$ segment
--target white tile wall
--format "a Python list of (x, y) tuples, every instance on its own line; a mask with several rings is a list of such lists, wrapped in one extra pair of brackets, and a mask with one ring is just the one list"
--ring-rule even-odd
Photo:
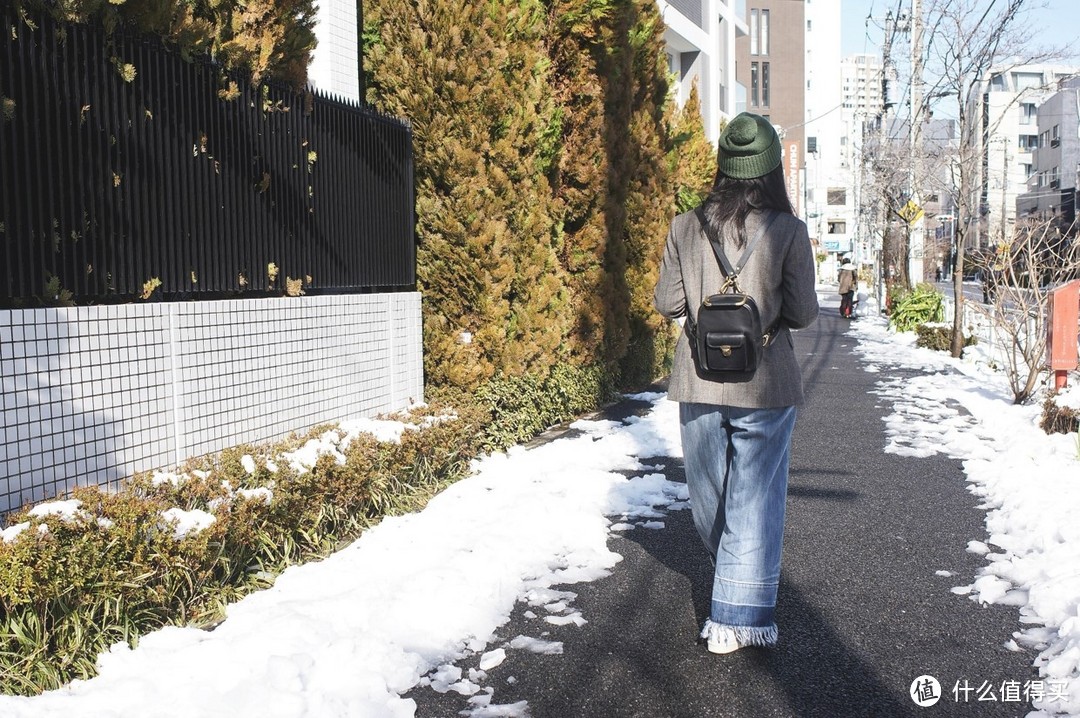
[(308, 69), (308, 81), (319, 89), (356, 101), (360, 101), (359, 86), (357, 3), (353, 0), (322, 0), (319, 4), (315, 32), (318, 42)]
[(75, 484), (113, 484), (140, 471), (174, 465), (185, 458), (215, 452), (241, 443), (265, 441), (316, 425), (397, 410), (423, 398), (421, 317), (418, 292), (180, 303), (162, 303), (0, 311), (0, 512), (61, 493)]

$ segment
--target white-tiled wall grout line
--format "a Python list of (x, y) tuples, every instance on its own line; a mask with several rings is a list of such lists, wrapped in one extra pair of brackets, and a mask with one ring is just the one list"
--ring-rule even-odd
[(394, 335), (396, 326), (401, 326), (401, 322), (396, 322), (396, 308), (393, 294), (386, 294), (386, 310), (387, 322), (386, 329), (388, 337), (388, 354), (389, 364), (388, 368), (389, 382), (389, 400), (394, 403), (397, 399), (396, 380), (399, 370), (399, 368), (394, 351)]
[(183, 427), (181, 412), (181, 392), (180, 388), (183, 368), (180, 362), (179, 339), (179, 332), (176, 315), (179, 308), (178, 304), (170, 304), (168, 309), (170, 358), (169, 365), (171, 374), (173, 443), (174, 465), (178, 466), (182, 463)]

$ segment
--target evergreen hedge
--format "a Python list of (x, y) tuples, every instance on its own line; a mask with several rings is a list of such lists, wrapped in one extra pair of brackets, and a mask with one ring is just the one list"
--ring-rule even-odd
[(622, 387), (642, 386), (667, 370), (675, 335), (652, 309), (652, 295), (667, 227), (677, 208), (676, 197), (700, 197), (712, 178), (715, 163), (702, 126), (673, 111), (663, 47), (663, 25), (653, 0), (526, 0), (475, 4), (406, 0), (370, 0), (365, 6), (365, 68), (369, 102), (388, 112), (411, 119), (414, 129), (418, 202), (418, 281), (424, 297), (425, 371), (429, 384), (473, 389), (494, 376), (548, 375), (556, 365), (600, 366)]

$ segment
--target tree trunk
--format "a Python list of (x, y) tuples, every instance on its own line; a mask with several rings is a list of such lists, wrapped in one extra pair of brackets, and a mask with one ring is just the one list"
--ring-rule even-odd
[(963, 328), (964, 306), (963, 282), (965, 255), (962, 233), (957, 239), (957, 243), (953, 279), (954, 301), (953, 328), (950, 347), (951, 357), (958, 358), (962, 355), (964, 343)]

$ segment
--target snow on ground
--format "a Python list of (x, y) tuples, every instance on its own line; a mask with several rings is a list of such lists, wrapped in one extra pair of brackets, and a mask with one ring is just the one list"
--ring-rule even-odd
[[(1007, 647), (1026, 646), (1040, 651), (1036, 663), (1044, 680), (1044, 700), (1033, 700), (1036, 709), (1028, 717), (1080, 716), (1080, 520), (1080, 446), (1076, 434), (1047, 436), (1038, 426), (1041, 404), (1014, 406), (1004, 376), (991, 370), (984, 344), (968, 349), (961, 360), (914, 346), (914, 335), (890, 333), (884, 320), (864, 316), (852, 325), (852, 333), (860, 339), (856, 351), (865, 359), (867, 371), (879, 371), (884, 367), (906, 367), (923, 373), (910, 379), (891, 378), (884, 372), (877, 392), (890, 403), (892, 413), (885, 418), (886, 451), (907, 456), (928, 456), (939, 452), (962, 460), (971, 491), (982, 500), (990, 540), (970, 542), (968, 550), (985, 556), (987, 563), (972, 583), (952, 589), (973, 600), (1019, 607), (1021, 623), (1028, 626), (1001, 640)], [(1066, 402), (1075, 401), (1080, 389), (1070, 388)]]
[[(228, 608), (228, 619), (212, 631), (172, 626), (145, 636), (135, 650), (121, 644), (99, 658), (100, 675), (36, 697), (0, 696), (0, 716), (7, 718), (129, 718), (140, 715), (166, 717), (369, 718), (413, 716), (415, 703), (400, 696), (418, 685), (470, 695), (471, 716), (527, 716), (527, 703), (500, 704), (494, 686), (514, 678), (499, 673), (507, 649), (559, 654), (563, 644), (542, 638), (550, 624), (583, 624), (588, 620), (573, 608), (574, 593), (551, 587), (604, 577), (621, 559), (606, 547), (612, 532), (662, 527), (666, 509), (686, 507), (686, 485), (667, 481), (648, 457), (681, 456), (676, 405), (655, 394), (641, 398), (658, 402), (647, 416), (620, 421), (578, 421), (575, 434), (529, 450), (520, 448), (476, 462), (474, 474), (435, 497), (423, 512), (386, 519), (352, 545), (325, 560), (287, 569), (270, 589), (249, 596)], [(536, 633), (503, 640), (496, 635), (519, 600), (529, 605)], [(291, 458), (303, 464), (318, 450), (334, 451), (328, 436)], [(178, 530), (195, 530), (204, 517), (175, 515)], [(481, 668), (464, 672), (454, 663), (479, 653)], [(53, 507), (58, 512), (77, 512), (75, 504)], [(384, 438), (394, 439), (403, 428), (393, 426)], [(338, 433), (338, 443), (352, 432)], [(636, 479), (618, 472), (638, 472)]]

